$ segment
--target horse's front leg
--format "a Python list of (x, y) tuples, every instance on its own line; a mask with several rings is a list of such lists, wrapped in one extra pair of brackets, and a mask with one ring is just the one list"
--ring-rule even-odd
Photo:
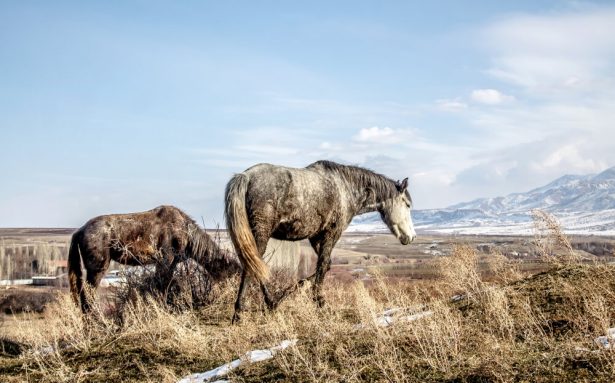
[(161, 292), (166, 293), (167, 289), (169, 289), (174, 277), (174, 272), (180, 260), (180, 255), (171, 248), (166, 247), (161, 249), (161, 253), (162, 257), (157, 261), (156, 268), (156, 275), (159, 280)]
[(316, 237), (310, 240), (312, 246), (318, 255), (316, 270), (314, 275), (312, 276), (314, 281), (313, 288), (313, 298), (319, 307), (324, 307), (325, 301), (322, 292), (322, 284), (324, 280), (326, 272), (331, 268), (331, 253), (333, 248), (339, 237), (339, 235), (329, 235), (331, 234), (320, 237)]
[(314, 277), (313, 292), (313, 300), (317, 303), (318, 307), (323, 307), (325, 304), (325, 300), (322, 294), (322, 286), (325, 276), (326, 272), (330, 269), (331, 261), (331, 250), (323, 251), (323, 253), (319, 257), (317, 265), (317, 269)]

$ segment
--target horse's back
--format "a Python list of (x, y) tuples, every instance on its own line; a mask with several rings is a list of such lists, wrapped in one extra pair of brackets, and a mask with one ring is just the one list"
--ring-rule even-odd
[[(193, 221), (186, 214), (176, 207), (165, 205), (146, 211), (131, 213), (102, 215), (92, 218), (76, 232), (80, 233), (82, 251), (96, 257), (125, 258), (123, 248), (129, 249), (131, 253), (143, 255), (151, 255), (157, 247), (164, 246), (169, 247), (176, 243), (184, 246), (186, 241), (181, 239), (186, 235), (187, 224)], [(130, 263), (123, 259), (122, 263)]]
[(140, 212), (102, 215), (92, 218), (78, 230), (91, 234), (110, 232), (115, 232), (116, 237), (122, 231), (131, 228), (135, 230), (141, 231), (158, 226), (159, 227), (184, 226), (187, 222), (191, 220), (184, 212), (174, 206), (162, 205), (150, 210)]
[(307, 205), (318, 204), (322, 203), (326, 196), (331, 194), (334, 184), (329, 180), (317, 172), (310, 169), (296, 168), (266, 164), (259, 164), (250, 168), (244, 173), (248, 175), (250, 179), (248, 189), (251, 199), (258, 198), (260, 195), (264, 199), (271, 201), (278, 201), (282, 202), (291, 199), (296, 199), (301, 203)]
[(273, 227), (273, 237), (279, 239), (289, 239), (293, 240), (306, 238), (320, 231), (330, 223), (335, 217), (337, 209), (340, 205), (340, 195), (336, 182), (332, 179), (313, 169), (284, 167), (267, 164), (260, 164), (252, 167), (244, 172), (249, 178), (246, 200), (251, 217), (252, 224), (261, 223), (269, 227)]
[(157, 219), (163, 222), (170, 224), (183, 224), (191, 219), (183, 211), (176, 207), (169, 205), (161, 205), (151, 210), (143, 213), (150, 213), (154, 215)]

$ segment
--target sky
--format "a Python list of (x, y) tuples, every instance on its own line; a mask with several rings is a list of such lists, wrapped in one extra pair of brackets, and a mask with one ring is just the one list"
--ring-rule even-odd
[(0, 1), (0, 227), (78, 227), (95, 215), (147, 210), (164, 203), (179, 206), (207, 227), (223, 226), (223, 189), (231, 176), (261, 161), (300, 168), (322, 158), (365, 167), (396, 179), (408, 177), (415, 209), (443, 207), (473, 199), (526, 191), (545, 184), (562, 175), (596, 173), (615, 165), (615, 2), (570, 1), (339, 1), (335, 2), (233, 1)]

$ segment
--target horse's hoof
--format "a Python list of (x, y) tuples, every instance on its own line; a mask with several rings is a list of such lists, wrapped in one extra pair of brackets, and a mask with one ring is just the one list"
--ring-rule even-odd
[(238, 323), (241, 319), (239, 314), (236, 312), (235, 312), (232, 318), (231, 324), (233, 325)]
[(282, 299), (283, 298), (280, 298), (276, 300), (266, 300), (265, 304), (266, 304), (268, 311), (275, 311), (277, 308)]

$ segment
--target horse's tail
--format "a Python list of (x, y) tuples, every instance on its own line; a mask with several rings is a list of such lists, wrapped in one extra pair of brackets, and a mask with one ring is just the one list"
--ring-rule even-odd
[(81, 263), (81, 256), (79, 244), (82, 235), (81, 231), (77, 231), (72, 236), (68, 257), (68, 270), (70, 289), (73, 300), (79, 307), (80, 303), (80, 296), (82, 291), (83, 285)]
[(225, 217), (228, 231), (244, 269), (255, 277), (259, 281), (268, 280), (269, 272), (267, 267), (261, 258), (256, 244), (255, 239), (248, 221), (246, 206), (246, 195), (249, 178), (245, 173), (241, 173), (235, 175), (226, 186), (225, 195), (226, 206), (225, 211)]

